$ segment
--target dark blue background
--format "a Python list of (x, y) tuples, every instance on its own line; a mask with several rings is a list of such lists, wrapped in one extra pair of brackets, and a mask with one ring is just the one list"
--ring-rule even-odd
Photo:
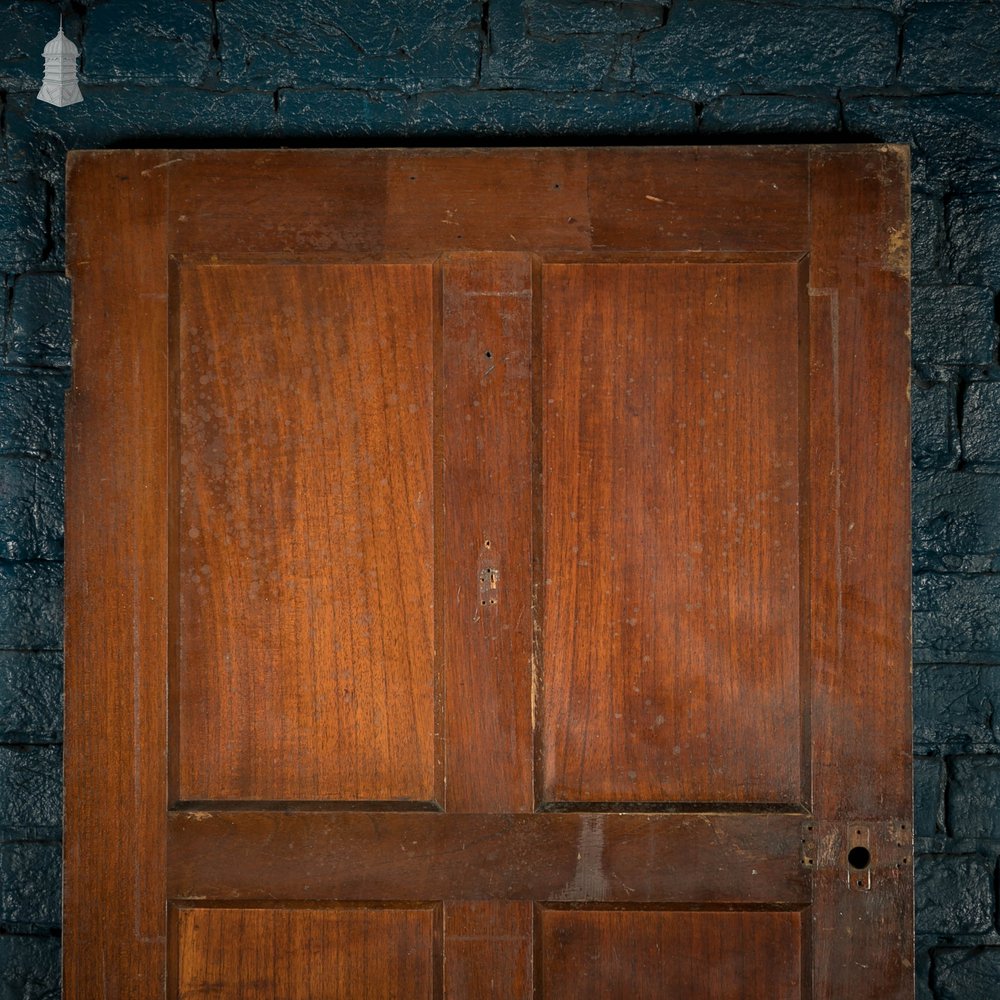
[[(918, 997), (963, 1000), (1000, 996), (1000, 943), (996, 904), (1000, 825), (1000, 543), (1000, 374), (996, 317), (1000, 275), (1000, 6), (987, 0), (676, 0), (672, 3), (595, 0), (354, 0), (275, 3), (271, 0), (93, 0), (69, 3), (0, 0), (0, 618), (0, 1000), (58, 997), (61, 706), (62, 396), (69, 374), (69, 293), (64, 268), (64, 161), (67, 148), (118, 146), (580, 141), (888, 140), (910, 143), (913, 149), (914, 579), (916, 810), (918, 842)], [(45, 42), (55, 33), (60, 9), (80, 50), (84, 104), (59, 110), (36, 101)]]

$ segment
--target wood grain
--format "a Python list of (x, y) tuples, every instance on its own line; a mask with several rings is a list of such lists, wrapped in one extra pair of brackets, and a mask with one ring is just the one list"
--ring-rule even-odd
[(721, 147), (597, 149), (588, 150), (588, 185), (593, 248), (653, 251), (805, 251), (809, 244), (808, 201), (808, 153), (806, 147)]
[(408, 1000), (430, 1000), (436, 995), (435, 908), (427, 906), (419, 908), (380, 908), (342, 907), (321, 909), (245, 907), (180, 908), (177, 912), (179, 971), (178, 1000)]
[[(909, 180), (907, 152), (898, 146), (864, 150), (816, 149), (811, 160), (812, 240), (809, 286), (812, 306), (810, 448), (813, 472), (810, 482), (811, 611), (813, 806), (816, 817), (830, 821), (886, 818), (907, 821), (911, 814), (910, 559), (908, 375)], [(848, 892), (847, 864), (818, 874), (813, 912), (813, 996), (829, 1000), (846, 996), (894, 1000), (912, 997), (912, 884), (909, 866), (874, 877), (871, 892)]]
[(489, 901), (475, 902), (447, 902), (444, 907), (444, 1000), (533, 1000), (533, 909), (530, 903)]
[(715, 1000), (801, 1000), (798, 912), (711, 912), (600, 910), (555, 910), (541, 909), (541, 995), (548, 1000), (577, 1000), (582, 997), (599, 997), (603, 1000), (628, 1000), (657, 997), (700, 998)]
[(66, 603), (65, 802), (63, 914), (64, 996), (69, 1000), (95, 1000), (115, 996), (146, 1000), (163, 996), (167, 937), (164, 880), (166, 791), (167, 467), (162, 455), (167, 428), (167, 205), (164, 154), (132, 152), (70, 156), (68, 170), (68, 262), (74, 285), (73, 385), (67, 400), (66, 510)]
[(798, 352), (798, 264), (550, 264), (543, 267), (542, 506), (544, 600), (542, 694), (544, 797), (554, 801), (798, 803), (801, 799), (799, 716), (799, 416), (795, 358)]
[(807, 251), (809, 238), (807, 150), (787, 147), (628, 147), (596, 149), (420, 149), (172, 152), (171, 243), (177, 253), (218, 253), (221, 233), (239, 251), (290, 254), (348, 252), (357, 256), (471, 250), (538, 252), (596, 249), (630, 251)]
[(433, 528), (433, 273), (430, 265), (288, 265), (205, 265), (185, 268), (180, 276), (176, 385), (178, 473), (176, 672), (177, 795), (180, 800), (430, 800), (434, 797)]
[[(689, 996), (901, 1000), (912, 995), (907, 360), (908, 167), (898, 146), (113, 152), (70, 155), (68, 256), (75, 297), (74, 385), (68, 422), (65, 994), (69, 1000), (179, 996), (501, 996)], [(870, 843), (874, 863), (863, 878), (847, 878), (845, 848), (855, 834)]]
[(525, 254), (451, 254), (442, 262), (442, 363), (443, 503), (441, 569), (444, 610), (445, 741), (447, 757), (446, 806), (451, 811), (486, 812), (521, 812), (533, 810), (531, 683), (532, 604), (532, 442), (531, 411), (532, 261)]
[(541, 900), (805, 905), (809, 898), (810, 872), (800, 863), (801, 816), (793, 814), (633, 814), (573, 813), (497, 815), (396, 812), (242, 811), (177, 813), (170, 815), (169, 890), (172, 898), (249, 899), (354, 899)]

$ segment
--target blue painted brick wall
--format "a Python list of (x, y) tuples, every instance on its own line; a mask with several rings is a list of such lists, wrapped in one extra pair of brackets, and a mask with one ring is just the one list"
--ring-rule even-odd
[[(68, 293), (64, 277), (64, 160), (67, 149), (101, 146), (251, 144), (573, 138), (726, 141), (747, 138), (903, 141), (913, 145), (914, 583), (916, 810), (918, 842), (918, 997), (942, 1000), (978, 1000), (1000, 996), (1000, 936), (996, 899), (1000, 846), (1000, 372), (996, 318), (1000, 276), (1000, 3), (971, 0), (399, 0), (176, 0), (168, 4), (137, 0), (0, 0), (0, 839), (0, 999), (58, 997), (61, 674), (62, 395), (69, 374)], [(68, 34), (80, 44), (85, 104), (59, 111), (36, 101), (42, 49), (63, 9)]]

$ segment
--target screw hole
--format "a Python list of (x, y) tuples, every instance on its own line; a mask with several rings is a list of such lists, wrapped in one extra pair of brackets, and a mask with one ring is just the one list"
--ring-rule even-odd
[(487, 350), (484, 355), (486, 359), (492, 359), (493, 355), (492, 351)]
[(848, 863), (855, 869), (862, 870), (869, 866), (871, 859), (871, 855), (869, 850), (862, 846), (856, 846), (848, 852)]

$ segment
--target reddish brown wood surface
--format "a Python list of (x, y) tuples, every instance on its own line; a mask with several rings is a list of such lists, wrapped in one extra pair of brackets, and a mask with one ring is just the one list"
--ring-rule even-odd
[(511, 902), (486, 901), (474, 902), (457, 901), (446, 903), (444, 910), (444, 938), (448, 942), (444, 968), (444, 1000), (466, 1000), (471, 997), (486, 1000), (533, 1000), (533, 909), (530, 903), (521, 901)]
[[(542, 501), (544, 616), (542, 630), (543, 795), (554, 801), (800, 803), (798, 544), (799, 456), (798, 386), (785, 365), (798, 354), (798, 264), (780, 264), (640, 264), (548, 265), (543, 268)], [(762, 718), (770, 720), (768, 737), (761, 739)]]
[(66, 508), (66, 691), (63, 921), (64, 995), (69, 998), (162, 996), (166, 970), (165, 884), (167, 576), (167, 466), (163, 458), (168, 396), (152, 389), (167, 384), (167, 175), (161, 165), (168, 157), (156, 152), (128, 152), (71, 159), (68, 182), (68, 257), (74, 282), (73, 383), (67, 401)]
[(541, 995), (550, 1000), (578, 1000), (583, 997), (634, 998), (670, 997), (754, 1000), (798, 1000), (801, 996), (799, 941), (800, 914), (793, 912), (705, 912), (541, 909)]
[(177, 617), (175, 631), (177, 798), (181, 800), (429, 800), (434, 797), (433, 510), (433, 273), (430, 265), (202, 265), (181, 269), (174, 394), (177, 408)]
[[(178, 1000), (404, 1000), (431, 1000), (437, 994), (436, 915), (433, 906), (418, 908), (382, 908), (338, 907), (321, 909), (301, 908), (180, 908), (176, 914), (179, 961)], [(393, 941), (395, 949), (386, 949), (386, 941)]]
[(808, 899), (810, 875), (800, 861), (802, 816), (782, 814), (651, 814), (555, 813), (502, 815), (340, 811), (260, 812), (236, 810), (222, 812), (173, 813), (169, 822), (168, 892), (177, 899), (395, 899), (546, 900), (803, 905)]
[(808, 152), (804, 147), (635, 149), (341, 150), (171, 152), (171, 247), (176, 253), (219, 253), (221, 233), (243, 253), (348, 253), (356, 257), (396, 252), (416, 254), (474, 250), (540, 252), (598, 249), (604, 251), (806, 251), (809, 245)]
[[(69, 244), (76, 324), (67, 467), (67, 776), (65, 978), (67, 999), (283, 996), (720, 997), (906, 998), (912, 993), (908, 631), (906, 151), (869, 147), (83, 153), (70, 157)], [(845, 853), (855, 838), (872, 847), (871, 870), (849, 875)]]
[(446, 785), (445, 800), (449, 811), (488, 812), (521, 812), (533, 810), (531, 683), (532, 604), (532, 521), (531, 348), (533, 309), (531, 258), (521, 253), (449, 255), (441, 264), (441, 291), (443, 482), (440, 560), (443, 592)]
[[(814, 813), (822, 820), (907, 819), (910, 814), (910, 660), (909, 415), (906, 389), (909, 376), (909, 170), (905, 150), (885, 146), (877, 151), (826, 149), (814, 151), (811, 168), (813, 245), (809, 278), (813, 325), (810, 373), (810, 449), (813, 473), (810, 483), (810, 521), (812, 645), (811, 727)], [(843, 865), (826, 869), (817, 877), (813, 909), (813, 986), (816, 998), (834, 1000), (849, 994), (903, 1000), (912, 996), (912, 881), (908, 860), (898, 869), (887, 868), (868, 892), (844, 892), (849, 877)], [(882, 840), (874, 852), (894, 846)]]

